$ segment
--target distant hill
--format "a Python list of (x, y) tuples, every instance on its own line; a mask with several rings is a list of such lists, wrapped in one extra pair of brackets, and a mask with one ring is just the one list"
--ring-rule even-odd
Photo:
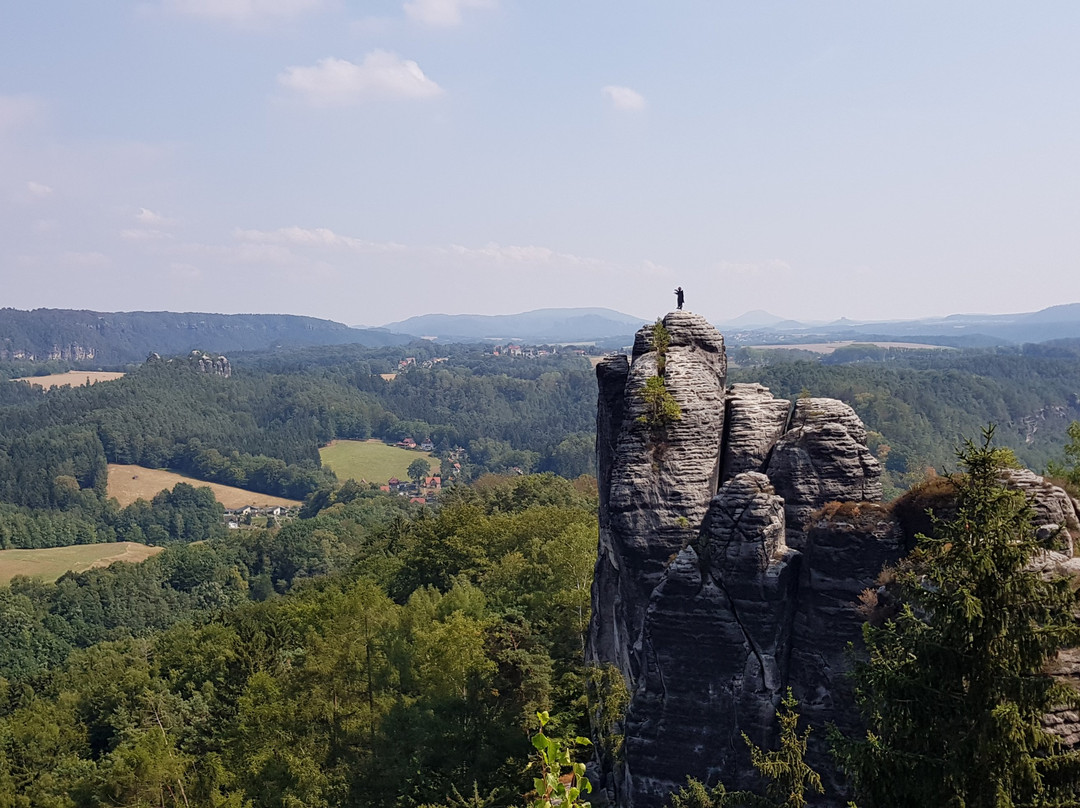
[[(735, 343), (769, 342), (773, 336), (786, 344), (796, 344), (800, 341), (810, 342), (859, 339), (914, 341), (956, 346), (984, 346), (1043, 342), (1050, 340), (1080, 338), (1080, 302), (1053, 306), (1036, 312), (998, 315), (963, 314), (899, 321), (852, 321), (845, 318), (828, 324), (811, 324), (794, 321), (768, 322), (766, 312), (751, 312), (723, 326)], [(732, 334), (735, 330), (753, 333)]]
[(634, 334), (647, 320), (604, 308), (553, 308), (536, 310), (512, 315), (459, 315), (431, 314), (413, 317), (384, 326), (386, 330), (427, 337), (435, 337), (443, 341), (512, 340), (535, 342), (558, 342), (591, 341), (613, 337), (622, 337)]
[(222, 353), (246, 350), (263, 350), (281, 346), (293, 347), (355, 343), (373, 347), (408, 343), (412, 338), (380, 329), (355, 329), (332, 321), (293, 315), (185, 313), (159, 312), (120, 312), (110, 313), (80, 310), (48, 309), (22, 310), (3, 308), (0, 312), (0, 359), (44, 361), (54, 359), (111, 364), (141, 361), (151, 352), (167, 355), (186, 353), (196, 348)]
[(786, 322), (793, 322), (759, 309), (744, 313), (739, 317), (716, 324), (722, 329), (743, 329), (759, 327), (774, 327)]

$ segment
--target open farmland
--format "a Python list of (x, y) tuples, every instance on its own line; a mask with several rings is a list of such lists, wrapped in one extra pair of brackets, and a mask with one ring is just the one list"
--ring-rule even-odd
[(433, 473), (439, 469), (439, 461), (428, 452), (409, 450), (387, 445), (378, 440), (358, 441), (338, 440), (319, 450), (322, 463), (333, 470), (341, 482), (347, 479), (385, 484), (392, 476), (404, 481), (408, 479), (407, 471), (410, 464), (418, 458), (428, 459)]
[(197, 487), (209, 487), (219, 502), (226, 508), (233, 509), (247, 507), (295, 507), (301, 505), (300, 501), (250, 491), (220, 484), (202, 481), (173, 472), (134, 465), (108, 464), (108, 495), (117, 499), (123, 507), (141, 498), (149, 501), (160, 491), (173, 488), (177, 483), (184, 482)]
[(6, 585), (15, 575), (25, 575), (41, 581), (54, 581), (68, 571), (81, 572), (89, 569), (108, 566), (119, 561), (138, 563), (162, 551), (162, 547), (151, 546), (130, 542), (118, 542), (81, 545), (42, 549), (13, 549), (0, 551), (0, 585)]
[(124, 376), (124, 372), (88, 371), (77, 371), (73, 370), (66, 373), (41, 376), (21, 377), (11, 381), (25, 381), (34, 386), (40, 386), (46, 390), (61, 386), (80, 386), (88, 383), (95, 384), (99, 382), (116, 380)]

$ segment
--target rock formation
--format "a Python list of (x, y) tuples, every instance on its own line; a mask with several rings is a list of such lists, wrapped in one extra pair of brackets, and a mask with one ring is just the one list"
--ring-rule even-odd
[(1034, 512), (1034, 520), (1040, 538), (1051, 542), (1056, 549), (1071, 557), (1074, 552), (1074, 542), (1080, 538), (1080, 510), (1065, 490), (1048, 482), (1042, 477), (1027, 469), (1008, 469), (1003, 474), (1005, 484), (1023, 492), (1028, 498)]
[[(607, 755), (601, 778), (609, 796), (622, 808), (657, 808), (690, 776), (739, 788), (756, 784), (743, 734), (761, 746), (775, 742), (775, 710), (789, 687), (816, 730), (808, 761), (826, 776), (830, 791), (822, 805), (843, 805), (823, 742), (825, 723), (855, 726), (844, 678), (847, 644), (860, 636), (861, 619), (855, 608), (862, 590), (871, 586), (883, 566), (905, 552), (899, 527), (881, 505), (880, 467), (865, 445), (866, 431), (853, 409), (838, 401), (825, 399), (779, 400), (760, 384), (727, 386), (723, 337), (700, 316), (680, 310), (663, 318), (671, 346), (659, 357), (648, 326), (637, 333), (631, 361), (622, 356), (608, 357), (598, 365), (599, 397), (597, 431), (600, 496), (600, 538), (587, 657), (591, 664), (615, 666), (629, 690), (629, 704), (621, 728), (625, 740), (617, 755)], [(682, 415), (658, 428), (648, 422), (644, 391), (650, 377), (659, 375)], [(829, 502), (863, 503), (847, 506), (808, 524), (809, 517)]]
[(221, 376), (227, 378), (231, 376), (231, 365), (227, 357), (220, 355), (215, 355), (194, 349), (189, 356), (189, 361), (201, 372), (213, 375)]

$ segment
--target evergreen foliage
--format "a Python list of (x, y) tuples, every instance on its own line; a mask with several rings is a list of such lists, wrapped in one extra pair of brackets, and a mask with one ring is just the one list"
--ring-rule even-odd
[(64, 577), (55, 585), (18, 580), (0, 596), (0, 737), (0, 806), (194, 806), (220, 808), (356, 808), (521, 805), (533, 779), (526, 769), (536, 750), (528, 739), (538, 711), (553, 710), (544, 736), (560, 748), (586, 725), (582, 652), (596, 542), (595, 499), (584, 487), (549, 475), (486, 481), (480, 490), (458, 488), (434, 514), (401, 498), (341, 486), (314, 515), (271, 531), (245, 531), (203, 544), (172, 547), (142, 565), (123, 565)]
[(1051, 462), (1048, 466), (1048, 473), (1065, 481), (1073, 490), (1074, 495), (1080, 492), (1080, 421), (1073, 421), (1067, 429), (1069, 441), (1064, 448), (1065, 462)]
[(764, 796), (750, 791), (729, 791), (722, 783), (709, 790), (701, 781), (690, 778), (688, 784), (670, 797), (669, 808), (803, 808), (807, 805), (806, 794), (808, 790), (815, 793), (824, 793), (821, 777), (804, 762), (811, 728), (807, 728), (802, 734), (798, 733), (798, 704), (789, 688), (776, 715), (780, 728), (780, 744), (778, 750), (765, 750), (753, 743), (744, 732), (742, 738), (750, 750), (752, 765), (767, 782)]
[(649, 377), (645, 380), (645, 384), (638, 394), (645, 406), (645, 413), (638, 417), (638, 421), (648, 426), (653, 435), (654, 440), (660, 440), (663, 431), (669, 424), (681, 419), (682, 413), (678, 403), (668, 390), (664, 381), (667, 358), (667, 351), (670, 346), (671, 336), (659, 318), (652, 327), (650, 334), (650, 343), (652, 350), (656, 353), (657, 375)]
[(1033, 555), (1041, 551), (1023, 494), (1001, 486), (999, 452), (991, 446), (993, 428), (985, 430), (982, 445), (967, 442), (957, 454), (966, 473), (956, 481), (954, 516), (947, 521), (934, 520), (932, 535), (920, 535), (918, 546), (896, 573), (902, 611), (879, 628), (868, 624), (863, 630), (869, 658), (855, 667), (856, 695), (869, 727), (864, 739), (835, 738), (840, 763), (850, 773), (863, 806), (931, 805), (946, 808), (996, 808), (1076, 805), (1080, 757), (1064, 751), (1056, 738), (1044, 730), (1041, 719), (1054, 706), (1079, 703), (1078, 694), (1044, 674), (1044, 668), (1060, 649), (1080, 642), (1072, 614), (1077, 601), (1066, 580), (1047, 580), (1027, 566)]

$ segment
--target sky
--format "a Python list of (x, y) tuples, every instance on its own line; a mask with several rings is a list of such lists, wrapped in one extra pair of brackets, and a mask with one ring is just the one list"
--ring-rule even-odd
[(598, 306), (650, 319), (674, 307), (673, 287), (686, 289), (686, 308), (720, 321), (757, 309), (800, 320), (913, 318), (961, 313), (1008, 313), (1080, 300), (1080, 3), (913, 0), (667, 0), (107, 0), (0, 0), (0, 305), (21, 308), (293, 313), (373, 326), (424, 313), (513, 313), (545, 307)]

